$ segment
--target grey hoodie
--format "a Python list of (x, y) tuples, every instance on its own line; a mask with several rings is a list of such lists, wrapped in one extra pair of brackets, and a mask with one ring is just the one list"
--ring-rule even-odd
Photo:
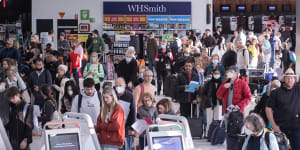
[[(95, 89), (94, 94), (93, 96), (87, 96), (82, 88), (81, 93), (82, 97), (82, 101), (80, 111), (80, 113), (84, 113), (88, 114), (91, 118), (94, 124), (98, 123), (97, 122), (97, 118), (100, 113), (100, 109), (101, 109), (100, 105), (100, 101), (98, 99), (98, 95)], [(80, 96), (76, 95), (72, 103), (71, 112), (78, 112), (78, 97)]]

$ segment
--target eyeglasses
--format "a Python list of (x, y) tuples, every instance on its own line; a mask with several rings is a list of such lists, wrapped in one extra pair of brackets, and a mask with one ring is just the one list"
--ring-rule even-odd
[(144, 75), (144, 77), (152, 77), (152, 75)]

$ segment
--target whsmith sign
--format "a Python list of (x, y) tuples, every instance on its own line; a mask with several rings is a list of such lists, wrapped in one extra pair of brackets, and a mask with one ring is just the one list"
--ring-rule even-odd
[(104, 2), (103, 1), (104, 15), (124, 15), (128, 14), (135, 15), (191, 15), (191, 2), (110, 2), (106, 2), (108, 1)]

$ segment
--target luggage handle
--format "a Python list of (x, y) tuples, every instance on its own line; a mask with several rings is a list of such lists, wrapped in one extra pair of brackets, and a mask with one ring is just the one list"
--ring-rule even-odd
[[(199, 119), (199, 115), (200, 111), (199, 109), (199, 105), (197, 102), (196, 107), (196, 118)], [(191, 103), (191, 114), (190, 115), (192, 119), (193, 117), (193, 103)]]

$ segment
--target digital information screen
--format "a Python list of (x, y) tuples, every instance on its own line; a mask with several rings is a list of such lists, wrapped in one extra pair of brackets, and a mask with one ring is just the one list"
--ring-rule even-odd
[(168, 137), (154, 137), (152, 138), (153, 146), (152, 148), (155, 150), (183, 150), (183, 146), (182, 137), (180, 136), (172, 136)]
[(48, 135), (49, 143), (50, 150), (80, 150), (80, 145), (79, 140), (78, 133), (68, 133), (66, 134), (54, 134)]

